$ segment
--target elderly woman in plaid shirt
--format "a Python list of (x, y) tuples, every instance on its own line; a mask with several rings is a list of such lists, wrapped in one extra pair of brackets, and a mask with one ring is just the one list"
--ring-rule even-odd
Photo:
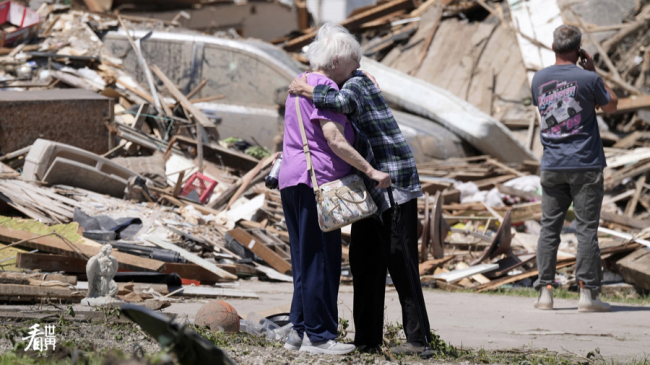
[[(395, 200), (401, 211), (400, 221), (410, 253), (411, 265), (405, 267), (402, 250), (390, 207), (387, 192), (364, 174), (360, 174), (378, 207), (378, 215), (352, 224), (351, 243), (349, 255), (354, 287), (354, 300), (353, 313), (355, 324), (355, 345), (361, 349), (371, 352), (377, 351), (382, 343), (386, 276), (387, 269), (397, 290), (402, 308), (404, 329), (408, 343), (391, 348), (392, 353), (415, 354), (424, 351), (424, 341), (414, 300), (419, 300), (426, 328), (425, 333), (430, 331), (421, 286), (417, 284), (417, 293), (412, 293), (407, 270), (416, 270), (414, 276), (419, 278), (417, 258), (417, 222), (418, 218), (417, 200), (422, 194), (414, 158), (384, 98), (371, 76), (355, 69), (343, 84), (339, 84), (340, 90), (326, 85), (311, 86), (307, 83), (304, 76), (293, 80), (288, 92), (313, 99), (316, 107), (346, 114), (355, 129), (354, 147), (376, 170), (387, 172), (391, 178)], [(343, 27), (336, 26), (338, 32), (348, 33)]]

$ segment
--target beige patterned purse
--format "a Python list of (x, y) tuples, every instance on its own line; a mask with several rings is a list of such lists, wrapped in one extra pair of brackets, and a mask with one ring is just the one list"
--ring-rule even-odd
[(299, 103), (299, 97), (296, 95), (295, 100), (296, 108), (307, 166), (308, 171), (310, 175), (316, 199), (318, 215), (319, 225), (323, 232), (327, 232), (335, 230), (372, 215), (377, 211), (377, 207), (367, 190), (361, 178), (355, 174), (349, 175), (343, 178), (319, 186), (317, 182), (302, 118)]

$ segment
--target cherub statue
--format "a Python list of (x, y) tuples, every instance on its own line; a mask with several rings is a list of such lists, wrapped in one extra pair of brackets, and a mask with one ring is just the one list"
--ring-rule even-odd
[(115, 302), (119, 302), (119, 299), (115, 298), (119, 288), (113, 279), (118, 270), (118, 260), (111, 256), (112, 248), (111, 244), (106, 244), (101, 248), (100, 252), (89, 260), (86, 266), (86, 270), (88, 281), (88, 296), (82, 302), (82, 304), (89, 305), (103, 305)]

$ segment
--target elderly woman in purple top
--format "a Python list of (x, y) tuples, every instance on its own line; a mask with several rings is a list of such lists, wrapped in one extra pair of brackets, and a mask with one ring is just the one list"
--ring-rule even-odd
[[(290, 317), (293, 329), (285, 345), (287, 349), (327, 354), (344, 354), (354, 351), (355, 346), (336, 342), (338, 322), (337, 300), (341, 268), (341, 231), (337, 230), (325, 233), (320, 230), (315, 197), (307, 168), (295, 105), (295, 95), (289, 95), (286, 102), (285, 124), (282, 167), (279, 177), (279, 184), (286, 223), (290, 238), (294, 288)], [(323, 184), (351, 174), (353, 167), (363, 172), (384, 187), (390, 186), (390, 176), (373, 168), (352, 146), (354, 138), (353, 127), (344, 114), (316, 108), (312, 100), (304, 97), (299, 97), (299, 105), (318, 183)], [(314, 71), (308, 74), (307, 82), (312, 85), (324, 84), (338, 89), (337, 84), (342, 84), (358, 68), (362, 53), (358, 42), (346, 31), (341, 31), (340, 27), (326, 25), (321, 28), (306, 54)]]

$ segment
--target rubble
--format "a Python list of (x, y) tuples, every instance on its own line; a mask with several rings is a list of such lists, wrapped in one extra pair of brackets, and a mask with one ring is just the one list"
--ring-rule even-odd
[[(191, 19), (173, 16), (197, 1), (168, 1), (169, 9), (156, 13), (138, 1), (86, 1), (90, 12), (59, 5), (42, 5), (40, 31), (27, 43), (0, 49), (0, 102), (7, 112), (0, 122), (0, 255), (0, 300), (12, 302), (59, 300), (78, 303), (88, 292), (86, 262), (109, 244), (123, 276), (118, 283), (120, 300), (161, 308), (174, 301), (221, 297), (257, 299), (257, 294), (226, 286), (236, 281), (250, 279), (291, 282), (290, 244), (278, 191), (268, 189), (262, 184), (281, 145), (286, 87), (305, 67), (300, 50), (310, 42), (318, 28), (308, 26), (302, 1), (293, 22), (261, 34), (248, 21), (233, 27), (241, 34), (198, 34), (226, 30), (189, 21), (234, 4), (212, 4), (189, 10)], [(393, 0), (357, 10), (341, 23), (361, 38), (365, 56), (360, 64), (376, 77), (414, 154), (425, 195), (418, 201), (420, 226), (420, 273), (423, 284), (450, 290), (468, 289), (480, 292), (506, 287), (529, 287), (538, 274), (535, 257), (541, 214), (539, 119), (530, 101), (529, 76), (547, 62), (549, 47), (546, 30), (536, 39), (520, 20), (522, 9), (511, 1)], [(638, 290), (650, 290), (650, 270), (647, 261), (650, 220), (650, 132), (648, 4), (641, 2), (613, 24), (595, 24), (599, 19), (574, 15), (577, 4), (558, 7), (559, 21), (580, 25), (593, 47), (601, 74), (621, 98), (617, 115), (599, 115), (607, 162), (600, 234), (601, 257), (612, 287), (626, 282)], [(558, 254), (558, 281), (571, 289), (577, 242), (570, 209)], [(81, 229), (80, 212), (91, 219), (110, 219), (114, 227), (97, 224)], [(126, 221), (138, 219), (142, 226), (131, 236), (118, 236)], [(343, 229), (343, 266), (348, 265), (349, 230)], [(137, 6), (123, 14), (101, 12), (126, 3)], [(245, 9), (285, 6), (276, 3), (249, 1)], [(178, 277), (181, 284), (163, 282)], [(264, 40), (243, 38), (257, 35)], [(537, 0), (525, 6), (540, 6)]]

